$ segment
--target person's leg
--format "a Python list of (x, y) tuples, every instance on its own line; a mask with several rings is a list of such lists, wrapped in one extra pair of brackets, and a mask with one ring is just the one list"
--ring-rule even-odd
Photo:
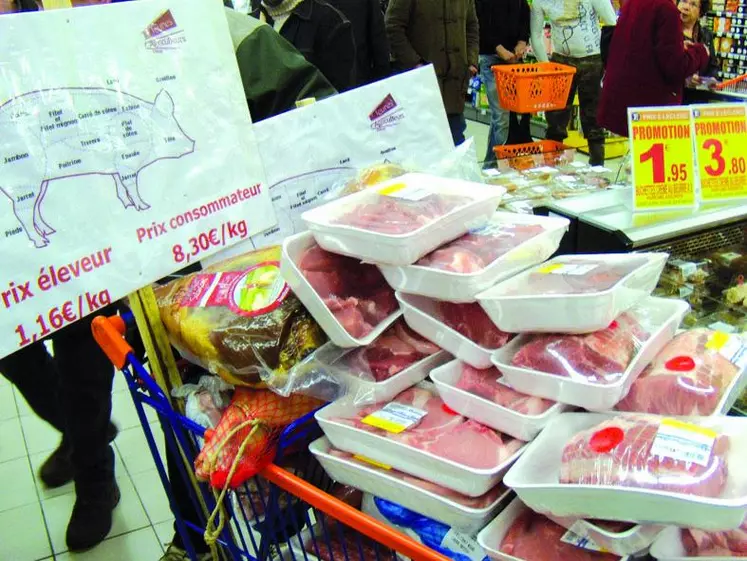
[(501, 64), (500, 58), (496, 55), (479, 55), (480, 75), (482, 83), (485, 84), (487, 97), (490, 109), (491, 121), (488, 139), (488, 144), (485, 159), (486, 162), (493, 162), (496, 158), (493, 148), (500, 145), (504, 145), (508, 138), (510, 113), (501, 107), (496, 84), (495, 77), (491, 69), (492, 66)]
[(584, 135), (589, 145), (589, 165), (603, 165), (605, 158), (605, 134), (603, 128), (598, 125), (596, 118), (601, 90), (601, 83), (603, 71), (601, 56), (585, 57), (579, 61), (577, 74), (578, 78), (578, 90), (580, 109), (580, 119)]
[[(559, 142), (563, 142), (568, 136), (568, 127), (571, 118), (573, 107), (573, 103), (579, 83), (579, 76), (578, 71), (574, 76), (565, 108), (554, 111), (547, 111), (545, 114), (548, 126), (546, 135), (546, 139)], [(553, 55), (552, 60), (558, 63), (572, 66), (576, 66), (576, 61), (571, 58), (558, 55)]]
[(459, 146), (465, 141), (466, 121), (463, 113), (459, 113), (457, 114), (447, 114), (447, 117), (453, 141), (455, 146)]

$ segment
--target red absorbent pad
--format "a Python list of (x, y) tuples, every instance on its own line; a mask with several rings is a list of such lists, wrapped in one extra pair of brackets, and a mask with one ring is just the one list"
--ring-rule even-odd
[[(220, 488), (225, 486), (234, 463), (239, 462), (229, 483), (230, 487), (235, 488), (258, 473), (274, 459), (278, 439), (283, 429), (290, 423), (322, 405), (321, 401), (304, 395), (294, 394), (288, 397), (283, 397), (268, 390), (255, 390), (238, 387), (230, 404), (223, 414), (217, 428), (205, 432), (205, 445), (195, 461), (195, 471), (198, 479), (209, 482), (213, 487)], [(242, 444), (245, 446), (237, 461)]]

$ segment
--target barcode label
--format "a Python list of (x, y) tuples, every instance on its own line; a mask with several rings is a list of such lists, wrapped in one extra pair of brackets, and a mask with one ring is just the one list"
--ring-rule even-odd
[(419, 422), (427, 413), (426, 411), (396, 402), (393, 402), (386, 405), (382, 409), (371, 414), (362, 419), (361, 422), (387, 431), (395, 434), (400, 433)]
[(662, 419), (650, 451), (650, 455), (666, 457), (707, 467), (710, 459), (714, 443), (717, 435), (713, 430), (673, 419)]
[(565, 275), (582, 276), (587, 274), (598, 267), (598, 264), (564, 264), (556, 263), (541, 267), (536, 271), (541, 274), (548, 274)]
[(432, 194), (431, 190), (425, 187), (419, 186), (409, 186), (403, 183), (398, 183), (378, 190), (380, 194), (392, 197), (413, 201), (418, 201)]

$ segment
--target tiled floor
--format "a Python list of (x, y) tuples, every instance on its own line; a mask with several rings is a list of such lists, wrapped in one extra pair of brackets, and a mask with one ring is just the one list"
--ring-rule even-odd
[[(44, 489), (35, 474), (45, 459), (58, 444), (59, 437), (56, 431), (35, 416), (24, 400), (4, 378), (0, 375), (0, 561), (30, 561), (55, 559), (59, 561), (157, 561), (163, 553), (163, 543), (171, 541), (173, 518), (122, 374), (116, 373), (113, 397), (113, 419), (121, 431), (114, 443), (116, 458), (116, 476), (123, 498), (115, 511), (113, 528), (106, 540), (97, 547), (83, 554), (73, 554), (66, 551), (65, 532), (75, 497), (72, 483), (54, 490)], [(161, 428), (154, 424), (154, 432), (162, 448)], [(149, 416), (152, 423), (156, 416)]]

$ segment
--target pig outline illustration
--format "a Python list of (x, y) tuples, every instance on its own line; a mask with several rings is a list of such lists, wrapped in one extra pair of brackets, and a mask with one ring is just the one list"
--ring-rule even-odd
[[(15, 97), (0, 105), (0, 132), (5, 127), (19, 136), (20, 142), (12, 145), (12, 137), (3, 144), (4, 134), (0, 135), (0, 151), (5, 147), (17, 153), (25, 153), (25, 161), (19, 162), (24, 168), (8, 181), (7, 176), (13, 171), (4, 173), (13, 162), (5, 162), (0, 156), (0, 190), (10, 199), (14, 214), (30, 241), (38, 248), (47, 246), (51, 235), (57, 231), (44, 219), (42, 205), (50, 183), (58, 179), (91, 175), (111, 175), (115, 182), (116, 194), (124, 208), (134, 207), (139, 212), (151, 208), (142, 198), (139, 191), (139, 175), (144, 169), (161, 160), (176, 159), (194, 152), (195, 142), (184, 131), (174, 115), (175, 109), (172, 97), (166, 90), (161, 90), (151, 102), (121, 91), (104, 88), (71, 87), (32, 91)], [(64, 132), (57, 140), (39, 133), (44, 116), (44, 107), (38, 107), (37, 97), (55, 97), (54, 103), (76, 116), (68, 136)], [(116, 111), (91, 117), (96, 120), (89, 130), (82, 126), (75, 100), (76, 96), (104, 96), (104, 101), (94, 99), (91, 104), (94, 108), (97, 100), (102, 106), (115, 101)], [(75, 143), (72, 149), (62, 154), (83, 159), (81, 169), (71, 169), (69, 173), (55, 170), (49, 152), (66, 148)], [(122, 138), (118, 125), (124, 123), (122, 119), (137, 123), (145, 134), (128, 141)], [(100, 146), (89, 149), (78, 142), (87, 135), (91, 137), (97, 135)], [(23, 126), (25, 120), (36, 132), (17, 133), (19, 117)], [(140, 150), (129, 162), (123, 158), (128, 151), (136, 151)], [(128, 110), (127, 104), (138, 106)]]

